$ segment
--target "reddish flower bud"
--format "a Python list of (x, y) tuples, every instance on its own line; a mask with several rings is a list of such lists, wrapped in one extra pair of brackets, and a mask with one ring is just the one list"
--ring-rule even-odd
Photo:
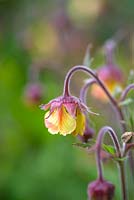
[(115, 186), (109, 182), (108, 182), (104, 180), (97, 180), (89, 184), (88, 189), (88, 196), (89, 200), (112, 200), (114, 195)]
[[(123, 75), (120, 69), (114, 64), (109, 64), (111, 65), (105, 65), (103, 66), (98, 69), (97, 74), (100, 80), (102, 80), (109, 91), (113, 96), (114, 94), (117, 89), (117, 88), (121, 90), (122, 90), (123, 80)], [(103, 90), (96, 84), (95, 83), (92, 87), (92, 88), (91, 92), (94, 97), (101, 100), (105, 102), (109, 100), (108, 99)]]
[(123, 75), (121, 71), (117, 65), (113, 64), (109, 65), (102, 66), (98, 71), (98, 74), (99, 78), (105, 82), (111, 82), (109, 81), (113, 82), (111, 81), (115, 82), (114, 81), (118, 83), (121, 83), (123, 80)]
[(42, 99), (43, 93), (42, 85), (38, 83), (30, 83), (32, 84), (28, 84), (25, 89), (24, 94), (24, 100), (27, 105), (31, 105), (31, 106), (35, 105), (39, 105)]
[(89, 139), (91, 139), (93, 136), (95, 132), (93, 128), (92, 130), (91, 126), (90, 128), (86, 119), (86, 125), (85, 130), (83, 136), (79, 135), (78, 136), (79, 139), (83, 142), (87, 143)]
[[(104, 82), (105, 85), (109, 91), (112, 95), (115, 95), (117, 92), (122, 90), (123, 82), (124, 77), (123, 76), (122, 72), (116, 63), (114, 59), (114, 52), (116, 45), (115, 41), (111, 40), (109, 40), (105, 43), (104, 47), (105, 55), (106, 56), (105, 60), (106, 64), (105, 65), (100, 67), (97, 71), (97, 74), (100, 80)], [(109, 100), (108, 99), (103, 90), (96, 84), (94, 86), (93, 84), (92, 90), (91, 92), (94, 97), (101, 100), (105, 102)]]

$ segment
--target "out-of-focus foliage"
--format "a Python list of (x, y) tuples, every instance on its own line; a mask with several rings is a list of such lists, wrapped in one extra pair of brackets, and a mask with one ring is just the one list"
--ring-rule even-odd
[[(94, 157), (78, 147), (74, 147), (72, 143), (76, 142), (76, 138), (56, 136), (51, 136), (48, 132), (43, 123), (44, 113), (39, 109), (38, 105), (26, 105), (24, 97), (25, 87), (31, 80), (30, 73), (30, 69), (35, 66), (41, 70), (39, 79), (42, 83), (44, 92), (42, 99), (42, 103), (46, 103), (51, 99), (61, 94), (63, 85), (64, 76), (68, 69), (75, 64), (81, 64), (84, 56), (85, 50), (88, 44), (92, 42), (94, 52), (99, 49), (104, 40), (122, 30), (128, 30), (128, 34), (132, 36), (132, 29), (134, 16), (133, 7), (133, 0), (117, 1), (92, 1), (72, 0), (68, 1), (60, 0), (51, 1), (45, 0), (25, 0), (21, 1), (15, 0), (1, 0), (0, 3), (0, 199), (5, 200), (49, 200), (53, 199), (58, 200), (75, 200), (87, 199), (87, 194), (86, 192), (88, 183), (96, 178), (96, 174)], [(129, 43), (132, 38), (126, 36), (123, 40), (122, 45), (117, 53), (117, 59), (125, 73), (131, 66), (131, 47)], [(110, 118), (106, 113), (112, 111), (102, 104), (96, 107), (94, 102), (93, 107), (101, 112), (101, 117), (92, 116), (92, 121), (97, 130), (103, 125), (107, 123), (110, 125), (115, 125), (114, 114)], [(116, 195), (115, 199), (120, 199), (120, 190), (118, 184), (118, 176), (114, 165), (110, 162), (105, 169), (106, 175), (116, 186)], [(78, 95), (80, 83), (84, 79), (77, 74), (72, 82), (72, 90), (74, 94)], [(104, 63), (99, 51), (96, 55), (92, 67), (96, 68)], [(118, 129), (118, 123), (115, 128)], [(89, 96), (89, 103), (91, 104)]]

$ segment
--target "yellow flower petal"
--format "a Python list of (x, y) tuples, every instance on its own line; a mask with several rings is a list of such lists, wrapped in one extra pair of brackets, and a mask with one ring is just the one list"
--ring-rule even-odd
[(66, 136), (64, 135), (70, 134), (75, 130), (76, 126), (76, 119), (70, 115), (67, 111), (64, 106), (62, 106), (60, 115), (59, 126), (58, 124), (60, 134)]
[[(75, 118), (70, 115), (67, 111), (63, 105), (61, 108), (59, 108), (55, 109), (53, 113), (51, 115), (50, 112), (47, 112), (45, 115), (45, 124), (48, 129), (48, 131), (52, 134), (56, 134), (60, 133), (62, 135), (67, 136), (65, 135), (70, 134), (75, 130), (76, 126), (76, 122)], [(50, 117), (49, 115), (50, 113)]]
[(46, 127), (47, 127), (49, 132), (52, 134), (58, 134), (59, 130), (58, 128), (59, 120), (59, 111), (57, 108), (49, 117), (50, 112), (48, 111), (45, 115), (45, 119), (44, 117)]
[(74, 132), (73, 131), (73, 135), (79, 135), (77, 134), (82, 135), (83, 135), (85, 130), (85, 123), (86, 125), (85, 115), (78, 109), (77, 109), (76, 124), (76, 128)]

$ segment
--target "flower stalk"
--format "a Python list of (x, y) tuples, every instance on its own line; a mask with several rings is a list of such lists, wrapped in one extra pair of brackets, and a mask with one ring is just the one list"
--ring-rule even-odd
[(126, 98), (129, 92), (133, 89), (134, 91), (134, 84), (131, 84), (127, 86), (122, 93), (120, 100), (120, 102), (124, 101)]
[(96, 84), (96, 80), (94, 79), (89, 79), (86, 83), (82, 88), (80, 92), (80, 99), (81, 99), (83, 103), (87, 104), (86, 100), (87, 98), (86, 99), (87, 93), (88, 88), (94, 84), (95, 82)]
[[(104, 137), (106, 133), (109, 133), (111, 137), (115, 147), (117, 155), (117, 157), (121, 159), (122, 157), (121, 147), (120, 145), (116, 134), (111, 127), (106, 126), (102, 128), (98, 134), (98, 136), (96, 146), (97, 147), (96, 154), (96, 158), (98, 170), (98, 178), (101, 180), (103, 180), (102, 164), (101, 160), (101, 156), (100, 151), (101, 153), (102, 142)], [(119, 168), (120, 174), (121, 185), (122, 191), (122, 198), (123, 200), (127, 200), (126, 185), (125, 180), (124, 163), (122, 161), (118, 161)]]
[[(127, 86), (122, 93), (120, 98), (120, 102), (124, 101), (126, 98), (128, 94), (131, 90), (134, 90), (134, 84), (131, 84)], [(134, 165), (134, 161), (133, 157), (132, 152), (129, 152), (129, 161), (130, 165), (131, 173), (133, 177), (134, 180), (134, 173), (133, 169)], [(127, 143), (124, 143), (124, 149), (123, 154), (125, 155), (127, 151), (129, 151), (131, 147), (131, 144), (129, 149), (128, 146), (125, 144)]]
[[(82, 142), (87, 142), (89, 138), (91, 138), (93, 134), (87, 125), (88, 124), (87, 113), (89, 111), (86, 105), (86, 98), (88, 87), (95, 83), (101, 88), (110, 101), (117, 114), (119, 118), (123, 133), (127, 131), (122, 109), (120, 106), (120, 102), (124, 101), (126, 97), (130, 90), (134, 89), (134, 84), (131, 84), (123, 91), (119, 101), (116, 100), (111, 94), (107, 88), (105, 84), (93, 70), (83, 65), (75, 66), (69, 70), (65, 78), (64, 84), (63, 95), (56, 98), (52, 100), (47, 104), (42, 106), (42, 109), (45, 110), (49, 109), (50, 111), (47, 112), (44, 119), (45, 124), (51, 134), (60, 134), (65, 136), (69, 134), (72, 134), (76, 136), (81, 136)], [(130, 150), (134, 148), (134, 144), (127, 145), (127, 142), (123, 142), (123, 146), (121, 148), (118, 138), (116, 134), (111, 127), (105, 126), (99, 131), (97, 140), (96, 145), (96, 160), (98, 172), (98, 179), (94, 183), (90, 185), (90, 192), (93, 191), (93, 194), (97, 194), (94, 189), (94, 184), (97, 188), (101, 185), (106, 186), (108, 190), (107, 189), (107, 194), (113, 194), (114, 186), (109, 185), (109, 183), (104, 180), (102, 167), (101, 152), (103, 139), (106, 133), (110, 135), (115, 147), (116, 151), (116, 156), (120, 173), (120, 177), (122, 193), (122, 200), (127, 200), (126, 184), (125, 175), (125, 171), (123, 159)], [(79, 99), (71, 95), (70, 90), (70, 82), (72, 75), (77, 71), (84, 71), (93, 78), (87, 81), (81, 90), (80, 95), (80, 99)], [(85, 131), (87, 133), (84, 135)]]
[(126, 126), (124, 122), (124, 117), (121, 109), (119, 105), (118, 104), (118, 103), (112, 96), (107, 89), (103, 83), (94, 72), (93, 70), (87, 67), (82, 65), (77, 65), (79, 66), (75, 66), (69, 70), (67, 74), (65, 79), (64, 84), (63, 96), (69, 96), (70, 94), (70, 90), (69, 86), (70, 84), (70, 80), (74, 72), (79, 71), (84, 71), (95, 79), (98, 84), (103, 90), (109, 99), (119, 117), (123, 132), (127, 131), (126, 130)]

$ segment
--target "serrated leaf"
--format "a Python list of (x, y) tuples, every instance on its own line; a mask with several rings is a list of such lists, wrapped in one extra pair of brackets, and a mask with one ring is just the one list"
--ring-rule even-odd
[(112, 145), (108, 145), (104, 144), (102, 146), (103, 150), (104, 150), (110, 154), (113, 155), (115, 155), (116, 152), (114, 147)]
[(134, 103), (134, 100), (132, 98), (128, 98), (126, 99), (118, 104), (120, 105), (118, 106), (126, 106), (132, 103), (133, 101)]

